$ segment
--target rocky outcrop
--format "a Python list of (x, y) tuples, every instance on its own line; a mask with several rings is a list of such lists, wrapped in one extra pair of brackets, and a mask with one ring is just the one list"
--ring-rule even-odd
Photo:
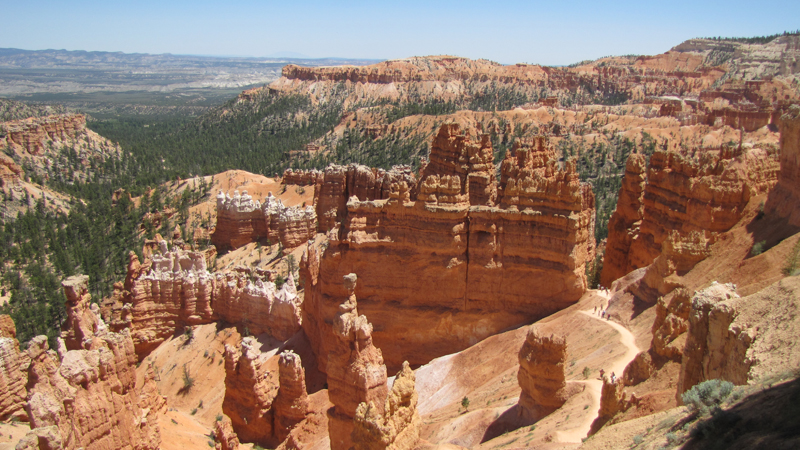
[(315, 169), (308, 170), (292, 169), (286, 169), (283, 174), (281, 183), (285, 185), (315, 186), (323, 178), (323, 172)]
[(309, 404), (305, 381), (305, 373), (298, 355), (290, 350), (281, 353), (279, 361), (279, 390), (273, 404), (275, 415), (275, 433), (279, 442), (283, 442), (295, 426), (307, 417)]
[(62, 141), (76, 137), (83, 133), (86, 127), (85, 115), (79, 114), (64, 114), (30, 118), (18, 121), (4, 122), (0, 123), (0, 148), (19, 146), (28, 154), (34, 156), (39, 156), (43, 154), (47, 141)]
[(129, 327), (138, 355), (142, 359), (165, 340), (183, 327), (221, 320), (248, 328), (251, 333), (258, 334), (266, 332), (281, 340), (286, 340), (299, 330), (301, 321), (300, 306), (302, 299), (297, 294), (294, 278), (290, 275), (280, 290), (267, 277), (266, 273), (244, 269), (227, 272), (209, 273), (203, 252), (187, 251), (177, 247), (170, 250), (166, 241), (160, 240), (145, 245), (153, 249), (142, 265), (133, 251), (129, 256), (128, 272), (124, 284), (116, 284), (114, 294), (103, 302), (102, 315), (115, 332)]
[(278, 377), (274, 370), (268, 370), (268, 355), (258, 349), (259, 344), (255, 338), (247, 337), (242, 340), (240, 349), (229, 345), (225, 345), (225, 396), (223, 402), (223, 411), (230, 419), (233, 427), (240, 440), (274, 448), (279, 442), (275, 439), (273, 426), (274, 416), (272, 406), (278, 391), (279, 385)]
[(357, 277), (352, 273), (345, 276), (343, 286), (347, 294), (346, 299), (340, 306), (334, 321), (335, 342), (328, 356), (328, 395), (334, 406), (328, 413), (330, 442), (332, 450), (347, 450), (354, 444), (351, 435), (358, 405), (362, 403), (373, 404), (376, 414), (384, 415), (384, 403), (387, 397), (387, 374), (381, 351), (373, 345), (372, 338), (373, 328), (365, 316), (358, 313), (355, 292)]
[(687, 237), (693, 232), (701, 234), (711, 241), (720, 233), (727, 231), (743, 217), (746, 206), (752, 197), (768, 192), (777, 182), (779, 167), (776, 153), (759, 149), (742, 150), (738, 148), (724, 147), (718, 150), (704, 149), (673, 151), (658, 150), (651, 156), (643, 192), (638, 194), (641, 184), (640, 157), (632, 154), (620, 193), (621, 203), (610, 220), (608, 245), (609, 257), (604, 264), (601, 280), (605, 285), (632, 270), (649, 265), (661, 254), (662, 244), (673, 231)]
[(238, 450), (240, 443), (238, 437), (234, 431), (231, 422), (229, 418), (223, 415), (221, 419), (216, 421), (214, 425), (214, 432), (215, 450)]
[(753, 333), (737, 327), (730, 329), (737, 312), (723, 302), (739, 297), (733, 284), (716, 284), (696, 293), (692, 299), (691, 312), (689, 316), (689, 329), (683, 354), (680, 377), (677, 388), (677, 399), (681, 405), (681, 394), (702, 381), (719, 378), (738, 384), (746, 384), (747, 375), (751, 361), (745, 356), (753, 338)]
[(653, 339), (651, 346), (654, 353), (669, 360), (680, 361), (685, 345), (685, 340), (689, 325), (689, 315), (692, 308), (691, 293), (682, 287), (670, 297), (667, 304), (667, 297), (660, 297), (656, 306), (656, 316), (652, 328)]
[(388, 199), (390, 195), (391, 185), (403, 182), (408, 186), (413, 186), (417, 181), (408, 166), (395, 166), (388, 171), (355, 164), (351, 164), (347, 166), (333, 165), (328, 166), (318, 180), (315, 189), (314, 200), (318, 222), (318, 232), (325, 232), (337, 228), (347, 213), (347, 202), (352, 196), (361, 201)]
[(415, 375), (406, 361), (396, 377), (385, 403), (382, 415), (373, 403), (361, 403), (357, 408), (352, 435), (355, 450), (410, 450), (416, 447), (419, 440), (421, 422), (417, 409), (418, 396), (415, 387)]
[(624, 388), (623, 380), (619, 379), (612, 381), (604, 376), (601, 391), (600, 407), (597, 418), (592, 423), (589, 434), (591, 435), (595, 433), (607, 423), (613, 419), (615, 415), (628, 409), (632, 403), (635, 403), (635, 399), (626, 399)]
[[(120, 333), (110, 332), (94, 310), (82, 306), (89, 301), (84, 277), (73, 277), (64, 283), (68, 299), (68, 322), (82, 326), (90, 324), (79, 333), (66, 333), (75, 349), (61, 348), (59, 354), (49, 349), (46, 337), (38, 336), (30, 341), (28, 351), (31, 362), (28, 369), (28, 412), (32, 427), (30, 442), (38, 440), (40, 448), (89, 449), (158, 449), (161, 442), (156, 417), (163, 409), (141, 409), (140, 404), (160, 404), (157, 400), (143, 398), (154, 391), (137, 386), (135, 370), (137, 358), (130, 335), (127, 331)], [(95, 316), (81, 318), (72, 315)], [(59, 442), (61, 447), (51, 447)]]
[(800, 226), (800, 105), (794, 105), (782, 118), (781, 122), (780, 149), (780, 171), (777, 185), (771, 193), (765, 206), (765, 211), (769, 214), (786, 218), (792, 225)]
[(363, 200), (345, 188), (347, 171), (328, 167), (317, 204), (321, 230), (327, 232), (327, 241), (319, 240), (304, 253), (301, 269), (305, 283), (304, 329), (319, 356), (320, 369), (326, 371), (326, 358), (335, 343), (331, 324), (338, 311), (338, 300), (347, 296), (338, 280), (349, 272), (359, 273), (358, 297), (365, 300), (361, 309), (376, 326), (372, 337), (383, 352), (387, 365), (396, 371), (406, 359), (412, 366), (465, 348), (501, 330), (538, 320), (575, 302), (586, 289), (585, 266), (594, 256), (594, 197), (589, 186), (581, 184), (572, 162), (559, 169), (551, 143), (544, 139), (519, 144), (503, 164), (501, 186), (496, 187), (490, 142), (486, 136), (454, 124), (443, 125), (433, 143), (430, 160), (421, 171), (420, 180), (413, 186), (404, 179), (390, 185), (386, 200)]
[(566, 340), (559, 336), (541, 336), (535, 327), (531, 327), (519, 353), (520, 368), (517, 377), (521, 390), (518, 407), (519, 416), (525, 423), (533, 423), (543, 418), (561, 407), (567, 399), (566, 394), (566, 384), (564, 371), (567, 354), (567, 347)]
[(315, 235), (317, 226), (314, 207), (287, 207), (270, 192), (263, 203), (253, 199), (245, 190), (240, 194), (237, 189), (232, 197), (220, 191), (217, 197), (217, 224), (211, 236), (212, 243), (222, 251), (237, 248), (252, 242), (267, 241), (274, 243), (280, 242), (286, 251), (295, 248)]
[(27, 381), (27, 369), (29, 362), (26, 352), (21, 352), (16, 337), (16, 329), (13, 321), (9, 315), (0, 315), (0, 422), (15, 418), (19, 420), (27, 421), (28, 417), (24, 407), (27, 397), (26, 385)]

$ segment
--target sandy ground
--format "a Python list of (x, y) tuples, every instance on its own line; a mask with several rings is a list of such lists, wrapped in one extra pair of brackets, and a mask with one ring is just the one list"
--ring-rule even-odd
[(13, 422), (0, 422), (0, 450), (13, 450), (18, 442), (25, 436), (30, 429), (29, 423)]

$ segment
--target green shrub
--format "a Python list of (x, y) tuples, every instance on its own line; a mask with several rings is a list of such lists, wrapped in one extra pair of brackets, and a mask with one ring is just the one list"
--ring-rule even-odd
[(642, 435), (637, 435), (633, 437), (633, 444), (637, 446), (642, 443), (644, 439)]
[(717, 406), (726, 398), (730, 395), (733, 390), (734, 385), (730, 382), (718, 379), (703, 381), (682, 394), (681, 398), (684, 404), (694, 412), (698, 412), (704, 415), (708, 412), (710, 408)]
[(470, 401), (467, 396), (464, 396), (461, 402), (461, 406), (463, 407), (465, 411), (469, 409), (468, 408), (470, 403)]
[(582, 375), (583, 375), (585, 379), (589, 379), (589, 376), (590, 378), (592, 372), (590, 368), (588, 366), (583, 368)]
[(762, 254), (765, 249), (766, 245), (766, 241), (765, 240), (754, 244), (752, 248), (751, 249), (751, 255), (756, 256)]
[(194, 386), (195, 380), (190, 374), (189, 368), (185, 364), (183, 367), (183, 377), (182, 375), (184, 385), (183, 390), (188, 391)]

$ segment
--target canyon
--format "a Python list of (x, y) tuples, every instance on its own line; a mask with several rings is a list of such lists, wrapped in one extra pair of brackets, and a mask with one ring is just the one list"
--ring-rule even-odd
[[(255, 106), (267, 96), (302, 96), (317, 108), (337, 97), (346, 106), (334, 128), (302, 149), (285, 151), (293, 166), (272, 178), (238, 170), (171, 180), (137, 197), (121, 189), (109, 194), (112, 204), (137, 208), (157, 193), (170, 200), (141, 214), (135, 251), (124, 250), (125, 265), (108, 296), (92, 299), (88, 276), (63, 277), (63, 316), (59, 332), (20, 343), (12, 317), (0, 314), (0, 450), (10, 434), (17, 449), (146, 449), (219, 448), (335, 449), (536, 448), (584, 449), (679, 445), (700, 447), (730, 419), (743, 434), (755, 422), (735, 419), (755, 410), (767, 417), (785, 416), (771, 398), (797, 384), (800, 281), (800, 111), (796, 86), (798, 37), (789, 34), (760, 45), (691, 39), (662, 55), (606, 58), (569, 67), (510, 66), (449, 56), (417, 57), (358, 67), (283, 67), (283, 77), (268, 86), (247, 90), (225, 107)], [(82, 115), (50, 115), (2, 124), (3, 188), (40, 185), (30, 176), (52, 176), (44, 161), (77, 145), (81, 161), (113, 159), (122, 148), (93, 134)], [(413, 102), (474, 100), (498, 87), (511, 86), (530, 100), (507, 110), (469, 110), (388, 118), (380, 114)], [(364, 165), (350, 153), (335, 161), (336, 147), (359, 132), (369, 141), (419, 139), (426, 151), (398, 164)], [(730, 382), (730, 395), (703, 411), (688, 393)], [(792, 445), (798, 439), (789, 435), (769, 441)], [(178, 213), (179, 198), (194, 198)], [(20, 155), (38, 160), (24, 167)], [(607, 222), (608, 238), (597, 233)]]

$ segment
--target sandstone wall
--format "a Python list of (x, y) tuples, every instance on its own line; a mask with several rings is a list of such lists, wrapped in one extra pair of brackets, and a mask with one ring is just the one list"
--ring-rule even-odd
[(286, 169), (283, 174), (281, 184), (288, 185), (315, 186), (320, 181), (323, 176), (323, 172), (315, 169), (309, 170), (300, 170)]
[(540, 336), (535, 327), (531, 327), (519, 352), (519, 358), (520, 368), (518, 374), (518, 380), (521, 390), (519, 401), (519, 414), (524, 423), (533, 423), (543, 418), (561, 407), (567, 399), (565, 392), (566, 382), (564, 371), (567, 355), (567, 347), (566, 340), (559, 336)]
[[(28, 352), (31, 361), (28, 371), (28, 402), (27, 407), (32, 429), (26, 441), (30, 443), (38, 442), (38, 448), (91, 449), (157, 449), (161, 445), (156, 415), (164, 413), (164, 399), (147, 398), (158, 393), (152, 386), (137, 386), (135, 370), (137, 358), (130, 334), (126, 331), (119, 333), (110, 332), (97, 314), (97, 308), (88, 308), (89, 298), (85, 277), (74, 277), (64, 282), (68, 298), (68, 322), (81, 327), (82, 342), (72, 339), (76, 334), (65, 332), (65, 337), (70, 338), (70, 350), (66, 345), (57, 352), (49, 350), (46, 337), (40, 336), (30, 340)], [(154, 409), (141, 409), (142, 404), (157, 405)], [(155, 382), (145, 377), (144, 384)], [(80, 318), (73, 315), (94, 316)]]
[(280, 290), (262, 274), (252, 272), (248, 269), (230, 272), (208, 273), (203, 253), (186, 251), (179, 248), (169, 250), (167, 243), (162, 240), (157, 245), (160, 250), (141, 263), (133, 252), (129, 255), (128, 273), (124, 284), (117, 284), (111, 297), (103, 301), (102, 315), (114, 331), (129, 329), (138, 355), (142, 359), (166, 339), (184, 327), (221, 320), (247, 327), (252, 334), (268, 333), (279, 340), (286, 340), (300, 330), (300, 307), (302, 300), (298, 294), (291, 274)]
[(715, 235), (728, 230), (742, 218), (746, 206), (752, 197), (768, 192), (777, 183), (779, 168), (777, 155), (761, 149), (740, 150), (735, 148), (724, 147), (719, 150), (700, 149), (679, 151), (656, 151), (650, 158), (646, 180), (642, 192), (641, 155), (631, 155), (620, 193), (620, 204), (610, 220), (607, 250), (608, 258), (604, 263), (601, 282), (607, 286), (615, 279), (635, 269), (649, 265), (661, 252), (663, 243), (671, 232), (675, 231), (684, 236), (697, 231), (713, 241)]
[(800, 226), (800, 105), (795, 105), (782, 118), (780, 144), (781, 153), (780, 160), (780, 171), (776, 188), (770, 194), (765, 210), (771, 214), (788, 219), (790, 223), (796, 226)]
[(286, 207), (270, 192), (263, 203), (253, 199), (245, 190), (240, 194), (238, 190), (231, 196), (220, 191), (217, 197), (217, 222), (211, 237), (212, 243), (221, 251), (237, 248), (252, 242), (268, 240), (272, 243), (280, 242), (286, 250), (290, 250), (304, 243), (316, 234), (316, 213), (313, 207)]
[(20, 351), (19, 344), (16, 338), (16, 329), (13, 321), (9, 315), (0, 315), (0, 421), (5, 421), (15, 417), (20, 420), (27, 421), (28, 419), (25, 407), (27, 396), (26, 386), (27, 382), (27, 369), (29, 360), (26, 353)]
[[(338, 280), (347, 273), (358, 272), (360, 279), (356, 293), (361, 301), (360, 309), (375, 325), (373, 337), (391, 369), (398, 369), (404, 360), (413, 365), (423, 364), (438, 356), (459, 351), (503, 329), (534, 321), (570, 305), (580, 297), (586, 288), (585, 264), (594, 257), (594, 196), (587, 186), (581, 185), (571, 163), (561, 170), (554, 164), (552, 147), (545, 141), (521, 144), (504, 164), (500, 188), (495, 185), (491, 146), (484, 135), (452, 125), (443, 125), (434, 141), (431, 157), (414, 187), (404, 180), (391, 184), (386, 200), (363, 200), (353, 197), (346, 201), (343, 174), (341, 170), (326, 170), (321, 193), (337, 190), (345, 195), (322, 196), (317, 204), (321, 231), (327, 231), (328, 240), (311, 245), (300, 264), (306, 284), (303, 326), (320, 358), (320, 368), (326, 372), (325, 356), (332, 350), (332, 322), (341, 299), (348, 296)], [(336, 214), (321, 213), (335, 198), (339, 205)]]

